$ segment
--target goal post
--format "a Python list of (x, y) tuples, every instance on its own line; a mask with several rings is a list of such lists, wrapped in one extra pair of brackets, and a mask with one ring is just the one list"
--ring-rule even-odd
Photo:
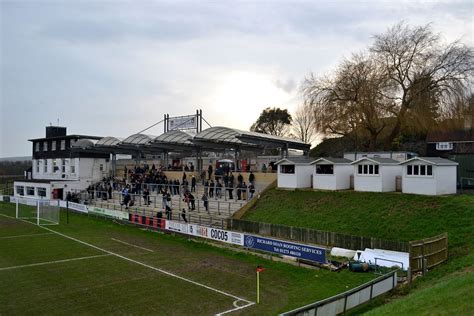
[(16, 218), (24, 220), (29, 221), (38, 225), (55, 225), (59, 224), (60, 220), (60, 209), (58, 201), (44, 200), (39, 200), (27, 198), (17, 198), (16, 203)]
[(43, 200), (37, 200), (37, 225), (55, 225), (59, 224), (60, 220), (60, 208), (57, 201)]

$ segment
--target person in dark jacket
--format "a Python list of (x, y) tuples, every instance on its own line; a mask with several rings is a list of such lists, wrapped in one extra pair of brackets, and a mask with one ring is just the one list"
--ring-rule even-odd
[(237, 176), (238, 182), (240, 184), (244, 183), (243, 182), (243, 177), (239, 172), (238, 178)]
[(186, 215), (186, 211), (185, 208), (183, 208), (181, 214), (181, 216), (184, 221), (185, 222), (187, 223)]
[(251, 173), (250, 171), (249, 179), (249, 183), (253, 185), (255, 180), (255, 176), (252, 171)]
[(207, 193), (204, 193), (201, 199), (202, 199), (204, 206), (207, 212), (208, 210), (209, 212), (208, 205), (208, 198)]
[(193, 210), (195, 210), (195, 198), (189, 191), (188, 196), (190, 205), (190, 209)]
[(194, 175), (193, 175), (191, 179), (191, 192), (195, 192), (196, 190), (196, 179)]
[(210, 198), (214, 197), (214, 189), (215, 185), (213, 180), (210, 180), (209, 185), (209, 196)]
[(209, 178), (210, 180), (212, 175), (213, 169), (213, 168), (211, 164), (208, 166), (208, 172)]

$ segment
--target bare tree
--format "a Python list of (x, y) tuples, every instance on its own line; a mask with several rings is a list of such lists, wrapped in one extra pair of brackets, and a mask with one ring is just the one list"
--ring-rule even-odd
[(306, 143), (311, 143), (316, 138), (317, 134), (315, 126), (316, 126), (315, 114), (313, 105), (309, 102), (305, 102), (304, 104), (298, 107), (293, 117), (292, 127), (295, 137)]
[(363, 132), (369, 135), (370, 143), (370, 149), (375, 149), (378, 137), (387, 125), (386, 117), (392, 109), (394, 103), (389, 99), (385, 98), (383, 92), (390, 90), (384, 73), (369, 55), (355, 54), (349, 59), (344, 61), (338, 68), (332, 78), (319, 78), (312, 76), (306, 80), (304, 87), (304, 93), (307, 101), (314, 105), (315, 121), (315, 127), (318, 132), (331, 135), (351, 136), (355, 144), (357, 146), (359, 134)]
[(392, 89), (386, 92), (385, 97), (391, 99), (396, 105), (391, 112), (397, 120), (385, 141), (385, 149), (389, 149), (394, 139), (400, 135), (405, 118), (413, 108), (421, 95), (428, 93), (437, 99), (440, 105), (467, 88), (473, 74), (473, 53), (472, 48), (468, 47), (457, 41), (443, 45), (438, 34), (434, 34), (429, 24), (424, 26), (416, 27), (410, 27), (400, 22), (382, 35), (375, 36), (375, 42), (371, 49), (378, 63), (386, 72), (388, 81), (391, 83)]

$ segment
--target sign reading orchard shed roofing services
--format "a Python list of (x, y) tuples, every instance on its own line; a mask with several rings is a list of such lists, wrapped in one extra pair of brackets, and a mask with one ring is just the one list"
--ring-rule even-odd
[(326, 263), (325, 253), (325, 249), (306, 245), (293, 243), (284, 241), (260, 237), (252, 235), (245, 235), (244, 242), (244, 246), (250, 248), (270, 252), (277, 254), (289, 256), (301, 259), (309, 260), (321, 263)]

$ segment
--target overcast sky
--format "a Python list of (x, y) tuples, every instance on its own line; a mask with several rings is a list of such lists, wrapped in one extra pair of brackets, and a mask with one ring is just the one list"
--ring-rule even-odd
[[(346, 56), (366, 48), (372, 41), (374, 35), (402, 20), (412, 25), (420, 25), (432, 22), (434, 31), (442, 33), (446, 42), (459, 38), (468, 45), (473, 45), (473, 1), (294, 1), (50, 1), (0, 1), (1, 39), (0, 157), (31, 155), (31, 146), (27, 139), (44, 136), (44, 127), (52, 123), (68, 126), (68, 133), (126, 137), (162, 119), (164, 114), (177, 115), (191, 114), (200, 108), (210, 125), (248, 129), (265, 107), (272, 106), (287, 108), (292, 112), (301, 102), (299, 86), (309, 73), (326, 74)], [(150, 130), (149, 134), (160, 135), (163, 128), (161, 123), (157, 128)]]

